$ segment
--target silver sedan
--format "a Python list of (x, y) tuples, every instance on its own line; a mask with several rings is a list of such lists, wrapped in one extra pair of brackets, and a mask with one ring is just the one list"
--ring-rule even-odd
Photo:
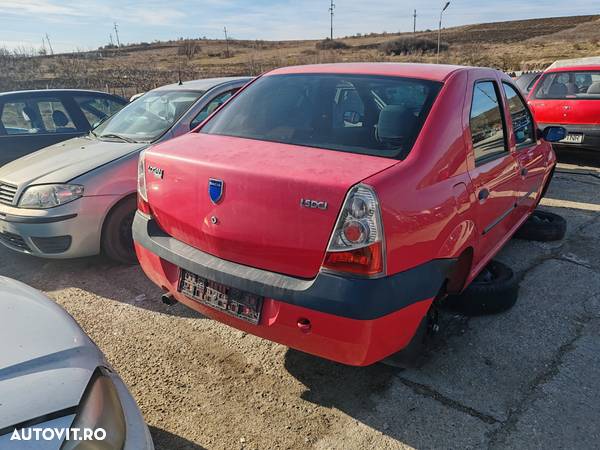
[(2, 307), (0, 318), (0, 340), (2, 347), (0, 354), (0, 449), (23, 449), (66, 450), (78, 448), (92, 448), (134, 450), (150, 450), (154, 448), (149, 431), (135, 402), (124, 383), (107, 362), (99, 349), (63, 309), (36, 290), (11, 279), (0, 277), (0, 300)]
[(198, 80), (162, 87), (147, 93), (93, 129), (89, 135), (51, 146), (12, 162), (0, 168), (0, 243), (16, 251), (46, 258), (70, 258), (96, 255), (102, 252), (120, 263), (136, 263), (131, 234), (131, 226), (136, 206), (137, 161), (139, 153), (150, 145), (168, 140), (188, 132), (195, 127), (251, 79), (247, 77)]

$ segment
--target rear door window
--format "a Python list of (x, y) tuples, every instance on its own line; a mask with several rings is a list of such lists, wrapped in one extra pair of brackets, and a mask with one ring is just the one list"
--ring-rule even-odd
[(508, 153), (505, 129), (503, 119), (502, 104), (496, 82), (490, 81), (481, 81), (475, 83), (472, 102), (470, 118), (470, 128), (476, 164), (480, 164)]
[(40, 99), (35, 102), (39, 112), (45, 131), (51, 133), (72, 133), (78, 131), (74, 123), (65, 107), (61, 101), (57, 99)]
[(600, 71), (563, 71), (559, 72), (552, 72), (544, 74), (537, 86), (534, 95), (534, 99), (575, 99), (600, 100)]
[(39, 132), (40, 130), (34, 126), (34, 119), (32, 111), (30, 110), (25, 102), (8, 102), (3, 105), (0, 119), (5, 133), (9, 135), (30, 134)]
[(534, 143), (534, 131), (533, 120), (529, 110), (525, 103), (515, 88), (504, 82), (503, 86), (507, 100), (508, 107), (510, 112), (517, 147), (524, 147)]
[(201, 133), (222, 135), (326, 149), (396, 158), (402, 158), (409, 152), (418, 135), (442, 84), (426, 80), (381, 76), (334, 74), (292, 74), (288, 75), (271, 75), (260, 78), (243, 91), (201, 129)]

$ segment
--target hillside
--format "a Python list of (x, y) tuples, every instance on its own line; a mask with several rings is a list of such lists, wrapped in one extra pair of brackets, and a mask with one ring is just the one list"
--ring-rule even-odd
[[(399, 38), (421, 38), (432, 41), (437, 40), (437, 32), (428, 30), (416, 33), (380, 34), (339, 38), (346, 48), (331, 50), (317, 50), (317, 41), (229, 41), (229, 55), (225, 41), (211, 40), (176, 41), (124, 46), (119, 49), (103, 49), (93, 52), (65, 55), (26, 57), (0, 54), (0, 65), (4, 68), (0, 74), (0, 91), (29, 88), (62, 87), (80, 87), (101, 89), (125, 95), (147, 90), (159, 85), (176, 81), (180, 72), (183, 79), (230, 75), (257, 74), (278, 66), (312, 63), (358, 61), (436, 62), (435, 52), (413, 52), (409, 54), (388, 55), (379, 50), (382, 43)], [(557, 59), (596, 55), (600, 55), (600, 15), (525, 20), (472, 25), (443, 29), (442, 39), (449, 47), (441, 56), (440, 62), (456, 64), (491, 66), (507, 71), (542, 68)]]

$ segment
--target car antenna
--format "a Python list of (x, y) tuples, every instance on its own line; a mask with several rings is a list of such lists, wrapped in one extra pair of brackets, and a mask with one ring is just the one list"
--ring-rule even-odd
[(181, 77), (181, 60), (179, 60), (178, 69), (178, 85), (183, 85), (183, 83)]

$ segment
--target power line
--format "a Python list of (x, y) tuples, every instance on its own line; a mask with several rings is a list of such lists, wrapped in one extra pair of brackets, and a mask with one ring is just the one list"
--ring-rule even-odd
[(329, 11), (330, 13), (330, 23), (331, 21), (330, 28), (330, 39), (333, 40), (333, 23), (334, 11), (336, 6), (334, 2), (334, 0), (331, 0)]
[(417, 11), (418, 10), (414, 9), (413, 19), (413, 33), (416, 33), (416, 25), (417, 15)]
[(114, 22), (114, 28), (117, 42), (117, 46), (120, 47), (120, 41), (118, 31), (118, 26), (116, 22)]
[(54, 54), (52, 46), (50, 41), (49, 34), (48, 36), (47, 32), (45, 36), (49, 46), (50, 54), (52, 55)]
[(225, 27), (224, 26), (224, 30), (226, 45), (226, 56), (228, 59), (230, 55), (229, 50), (228, 36), (227, 32), (227, 28)]

